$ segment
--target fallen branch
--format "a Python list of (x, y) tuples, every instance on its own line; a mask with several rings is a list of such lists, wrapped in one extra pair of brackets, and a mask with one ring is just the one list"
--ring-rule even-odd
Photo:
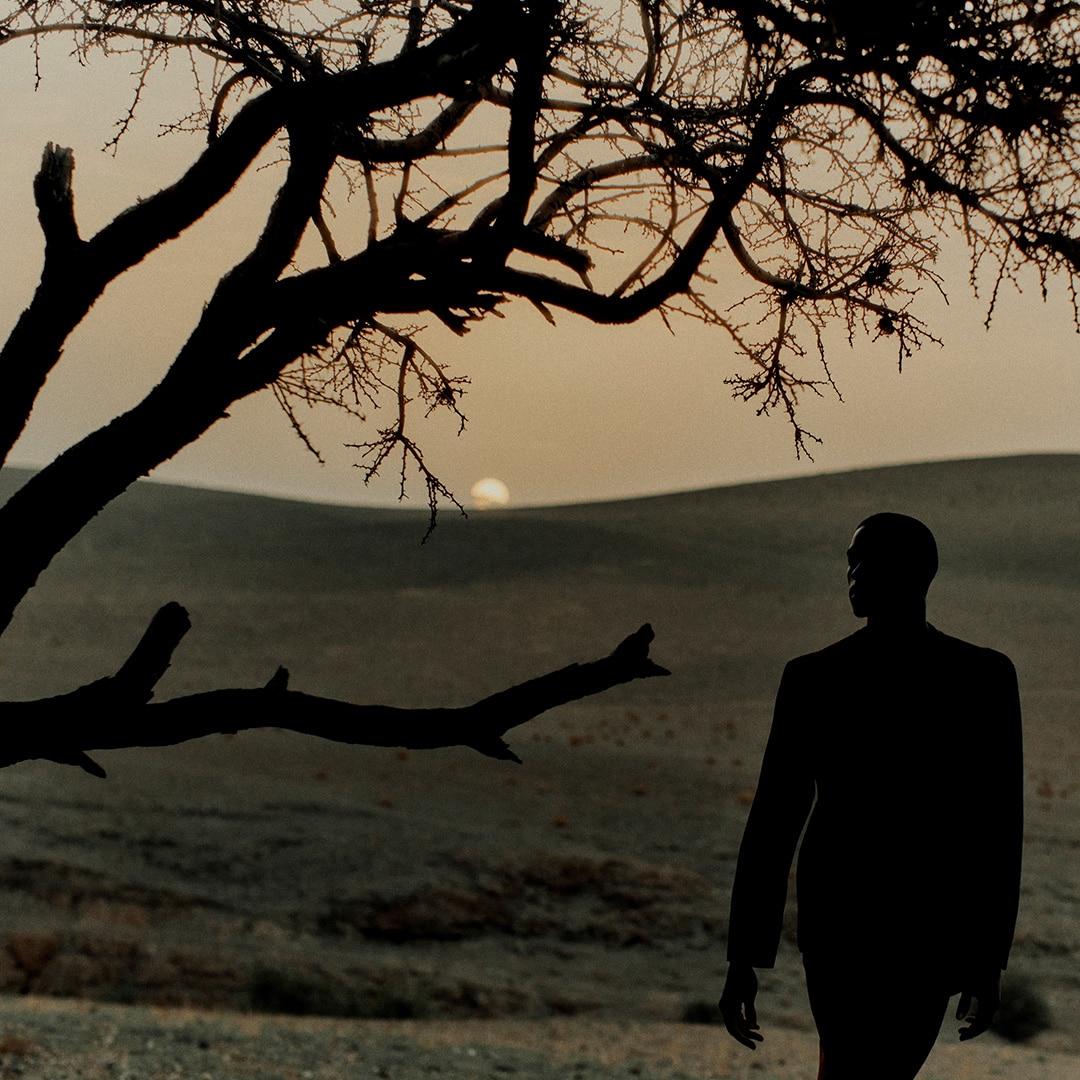
[(170, 745), (209, 735), (262, 727), (278, 727), (349, 744), (427, 749), (462, 745), (497, 759), (520, 761), (502, 738), (505, 732), (552, 708), (633, 680), (671, 674), (651, 660), (647, 652), (654, 633), (648, 623), (625, 639), (609, 656), (587, 663), (570, 665), (459, 708), (406, 709), (380, 705), (360, 705), (288, 690), (288, 672), (281, 667), (264, 687), (252, 689), (223, 689), (150, 704), (155, 685), (168, 668), (173, 652), (191, 625), (185, 609), (173, 602), (159, 609), (136, 648), (117, 673), (63, 695), (33, 701), (0, 703), (8, 734), (0, 754), (0, 767), (35, 758), (75, 765), (104, 778), (105, 772), (86, 751)]

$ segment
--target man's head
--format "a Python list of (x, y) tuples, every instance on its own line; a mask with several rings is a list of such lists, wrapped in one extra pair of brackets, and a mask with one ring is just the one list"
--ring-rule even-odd
[(922, 609), (928, 588), (937, 571), (938, 559), (936, 542), (928, 527), (916, 519), (906, 515), (886, 512), (872, 515), (859, 523), (847, 552), (849, 597), (855, 617), (898, 616)]

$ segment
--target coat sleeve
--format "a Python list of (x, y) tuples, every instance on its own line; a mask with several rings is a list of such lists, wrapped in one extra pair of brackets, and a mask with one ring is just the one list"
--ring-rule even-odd
[(1006, 967), (1017, 920), (1021, 880), (1023, 836), (1023, 752), (1020, 702), (1015, 670), (1008, 657), (993, 653), (993, 673), (984, 681), (993, 694), (984, 705), (985, 731), (979, 752), (984, 760), (982, 772), (985, 782), (978, 805), (970, 807), (967, 825), (978, 854), (981, 902), (971, 904), (973, 909), (956, 915), (971, 930), (969, 960), (977, 970)]
[(773, 720), (756, 791), (740, 847), (732, 893), (728, 935), (727, 960), (757, 967), (773, 967), (782, 930), (789, 874), (798, 840), (814, 800), (815, 788), (805, 744), (806, 703), (797, 661), (786, 666), (777, 695)]

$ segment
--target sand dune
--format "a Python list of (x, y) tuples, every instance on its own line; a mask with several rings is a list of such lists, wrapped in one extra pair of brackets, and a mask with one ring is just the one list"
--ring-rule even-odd
[[(1080, 645), (1080, 456), (1033, 456), (882, 469), (596, 505), (444, 516), (426, 545), (422, 512), (345, 509), (142, 483), (104, 512), (51, 567), (0, 644), (0, 697), (19, 698), (59, 692), (114, 670), (160, 602), (180, 599), (195, 623), (159, 691), (164, 696), (226, 685), (258, 685), (285, 663), (298, 690), (401, 705), (457, 704), (560, 664), (601, 654), (645, 620), (658, 631), (653, 654), (675, 674), (563, 708), (514, 733), (523, 768), (456, 750), (416, 753), (340, 747), (271, 730), (166, 749), (102, 754), (109, 781), (31, 762), (0, 773), (0, 985), (11, 990), (176, 1005), (284, 1008), (359, 1014), (670, 1021), (719, 990), (729, 880), (782, 663), (854, 629), (843, 590), (843, 552), (856, 521), (879, 508), (915, 513), (934, 528), (943, 570), (931, 594), (931, 618), (941, 629), (1009, 652), (1020, 673), (1027, 729), (1028, 827), (1023, 905), (1012, 974), (1030, 980), (1053, 1010), (1054, 1028), (1035, 1041), (1042, 1051), (1080, 1052), (1080, 677), (1075, 659)], [(762, 1023), (800, 1039), (811, 1030), (790, 941), (763, 988)], [(0, 494), (20, 480), (5, 469)]]

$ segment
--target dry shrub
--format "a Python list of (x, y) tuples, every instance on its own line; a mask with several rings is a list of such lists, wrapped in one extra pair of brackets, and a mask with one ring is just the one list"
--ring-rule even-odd
[(29, 976), (36, 976), (44, 969), (61, 948), (62, 940), (59, 934), (51, 931), (43, 932), (14, 932), (8, 939), (7, 948), (19, 968)]
[(0, 1037), (0, 1057), (16, 1056), (21, 1057), (26, 1057), (35, 1053), (38, 1049), (35, 1044), (24, 1038), (10, 1034)]
[(311, 1015), (353, 1017), (358, 1015), (358, 997), (350, 987), (318, 971), (287, 970), (266, 966), (258, 966), (249, 974), (247, 985), (249, 1007), (256, 1011), (302, 1016)]
[(1003, 978), (1001, 1004), (991, 1024), (991, 1030), (1011, 1042), (1022, 1043), (1029, 1041), (1052, 1027), (1052, 1019), (1049, 1007), (1034, 980), (1023, 975), (1007, 975)]
[(695, 1000), (690, 1002), (684, 1007), (680, 1019), (682, 1023), (691, 1024), (716, 1024), (721, 1022), (721, 1016), (717, 1005), (713, 1002), (702, 1000)]
[(502, 898), (479, 890), (455, 886), (436, 885), (401, 896), (387, 898), (375, 895), (354, 898), (337, 907), (321, 920), (321, 929), (333, 932), (355, 931), (367, 937), (398, 942), (421, 940), (452, 941), (466, 939), (509, 928), (510, 918)]
[(630, 862), (622, 859), (542, 852), (521, 860), (483, 869), (463, 860), (458, 868), (472, 879), (471, 884), (432, 884), (395, 897), (370, 892), (338, 902), (319, 922), (324, 932), (350, 933), (397, 942), (424, 940), (457, 941), (492, 934), (509, 934), (522, 938), (549, 937), (564, 941), (592, 941), (621, 946), (672, 940), (710, 930), (709, 914), (720, 909), (713, 886), (704, 877), (681, 868)]

